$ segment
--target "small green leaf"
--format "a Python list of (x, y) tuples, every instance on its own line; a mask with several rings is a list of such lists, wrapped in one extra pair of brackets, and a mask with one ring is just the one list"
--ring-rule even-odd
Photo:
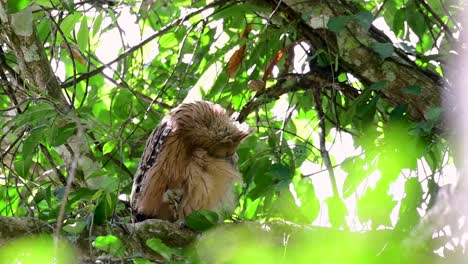
[(75, 27), (76, 23), (81, 19), (82, 15), (82, 14), (77, 12), (70, 15), (65, 18), (60, 25), (61, 28), (66, 37), (71, 37), (72, 35), (72, 31)]
[(173, 249), (174, 248), (169, 247), (161, 241), (162, 240), (157, 238), (154, 238), (146, 240), (146, 245), (154, 251), (161, 255), (162, 256), (167, 260), (169, 260), (171, 259), (173, 254), (177, 254), (177, 250)]
[(314, 185), (312, 183), (309, 179), (302, 179), (299, 181), (294, 183), (294, 186), (297, 196), (302, 203), (298, 209), (299, 219), (299, 223), (308, 224), (312, 223), (316, 219), (319, 214), (320, 210), (320, 203), (315, 193)]
[(401, 104), (403, 105), (399, 105), (393, 109), (390, 113), (390, 120), (401, 120), (404, 116), (406, 113), (408, 108), (408, 104)]
[(102, 195), (100, 200), (95, 209), (94, 214), (94, 223), (98, 225), (105, 223), (107, 219), (109, 219), (114, 211), (116, 203), (117, 198), (115, 194), (109, 193), (104, 193), (106, 194)]
[(391, 56), (393, 54), (394, 50), (394, 48), (392, 44), (390, 43), (377, 43), (379, 42), (371, 44), (371, 48), (377, 53), (378, 53), (382, 60), (383, 59), (384, 59)]
[(352, 194), (354, 193), (356, 189), (362, 182), (366, 178), (367, 178), (370, 173), (364, 169), (365, 166), (365, 162), (363, 158), (356, 156), (347, 157), (343, 162), (341, 166), (342, 170), (347, 173), (347, 177), (345, 179), (343, 186), (343, 194), (344, 198), (348, 198)]
[(344, 82), (348, 80), (346, 79), (348, 79), (346, 74), (345, 73), (341, 73), (338, 77), (338, 81), (340, 82)]
[(109, 235), (105, 236), (98, 236), (92, 244), (95, 248), (99, 249), (108, 253), (114, 256), (124, 256), (124, 246), (121, 240), (118, 238), (112, 235)]
[(421, 87), (416, 85), (409, 85), (411, 86), (407, 86), (402, 89), (402, 92), (409, 94), (416, 95), (420, 95), (421, 93)]
[(60, 146), (61, 145), (65, 144), (68, 139), (69, 138), (76, 133), (76, 125), (73, 123), (67, 124), (63, 126), (61, 126), (56, 122), (55, 121), (49, 129), (49, 133), (47, 138), (48, 144), (52, 147)]
[(347, 209), (346, 206), (342, 200), (338, 197), (333, 196), (325, 200), (326, 204), (327, 203), (330, 222), (331, 223), (333, 227), (340, 227), (346, 225), (345, 217), (347, 213)]
[(57, 111), (55, 109), (51, 104), (45, 103), (40, 103), (38, 104), (34, 104), (32, 105), (26, 110), (21, 114), (17, 116), (14, 120), (16, 125), (18, 126), (22, 126), (26, 124), (44, 125), (44, 120), (51, 118), (57, 115)]
[(291, 180), (292, 176), (293, 176), (290, 172), (289, 168), (284, 164), (280, 163), (276, 163), (271, 166), (270, 171), (273, 177), (273, 180), (276, 181), (280, 181), (284, 180), (288, 181)]
[(86, 222), (85, 224), (83, 221), (77, 221), (77, 222), (63, 226), (63, 230), (73, 235), (77, 235), (81, 233), (83, 233), (82, 232), (86, 226)]
[(365, 30), (369, 30), (374, 19), (374, 18), (371, 12), (367, 11), (362, 11), (355, 15), (355, 17), (357, 21)]
[(36, 148), (39, 144), (42, 138), (46, 131), (45, 126), (40, 126), (42, 127), (37, 127), (33, 129), (23, 143), (23, 155), (25, 158), (28, 157), (31, 159), (34, 153)]
[(112, 106), (113, 113), (117, 118), (126, 119), (130, 116), (133, 108), (132, 98), (133, 98), (132, 92), (127, 89), (125, 89), (119, 91), (114, 100), (113, 107)]
[(87, 17), (85, 16), (83, 16), (81, 20), (81, 24), (77, 34), (77, 43), (80, 50), (85, 51), (87, 50), (89, 37), (89, 29), (87, 23)]
[(440, 118), (443, 112), (443, 108), (439, 107), (433, 107), (426, 111), (424, 115), (427, 120), (434, 121), (438, 121)]
[(103, 17), (102, 12), (100, 12), (98, 16), (94, 22), (93, 24), (93, 28), (92, 30), (93, 36), (97, 34), (100, 29), (101, 23), (102, 25)]
[(108, 153), (111, 153), (116, 148), (118, 141), (117, 139), (113, 139), (109, 141), (104, 144), (103, 149), (103, 153), (104, 155)]
[(190, 214), (186, 219), (186, 224), (191, 228), (198, 231), (204, 231), (214, 226), (218, 223), (219, 217), (216, 212), (205, 210), (201, 210), (199, 211), (195, 211)]
[(24, 158), (23, 155), (16, 155), (15, 161), (14, 162), (14, 166), (16, 171), (20, 176), (25, 177), (29, 174), (29, 169), (31, 166), (31, 162), (32, 162), (31, 158)]
[(32, 1), (33, 0), (8, 0), (7, 3), (7, 12), (11, 14), (16, 13), (22, 10), (28, 6)]
[(387, 82), (388, 81), (382, 80), (384, 81), (380, 81), (372, 84), (369, 88), (372, 90), (376, 91), (380, 90), (384, 88)]
[(156, 263), (149, 260), (141, 258), (135, 258), (134, 260), (133, 258), (133, 263), (136, 264), (153, 264)]
[(395, 33), (398, 37), (402, 37), (404, 32), (404, 25), (406, 18), (406, 13), (405, 8), (400, 8), (402, 9), (398, 9), (395, 13), (393, 23), (393, 29)]
[(352, 20), (352, 17), (348, 16), (338, 16), (330, 18), (330, 19), (327, 24), (327, 28), (331, 31), (337, 33), (338, 33), (344, 30), (346, 25)]
[(417, 11), (418, 9), (415, 4), (415, 1), (408, 1), (408, 5), (406, 9), (406, 21), (415, 34), (418, 36), (419, 40), (422, 40), (423, 36), (425, 33), (427, 29), (426, 22), (424, 18), (424, 15), (421, 14)]
[(62, 4), (65, 8), (68, 11), (72, 13), (74, 12), (74, 4), (73, 0), (61, 0)]
[(34, 0), (35, 3), (44, 7), (52, 8), (60, 4), (60, 0)]

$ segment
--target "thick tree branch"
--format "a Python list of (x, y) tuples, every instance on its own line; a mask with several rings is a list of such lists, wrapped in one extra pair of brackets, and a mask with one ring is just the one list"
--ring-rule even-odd
[[(394, 106), (408, 104), (408, 111), (411, 118), (416, 121), (426, 120), (424, 114), (433, 107), (441, 107), (442, 85), (437, 82), (417, 66), (409, 59), (395, 56), (382, 60), (376, 52), (371, 48), (372, 44), (386, 41), (381, 38), (377, 39), (373, 31), (366, 30), (355, 23), (348, 23), (346, 29), (336, 34), (328, 30), (327, 23), (332, 17), (350, 15), (350, 10), (339, 1), (323, 1), (317, 0), (307, 1), (295, 0), (275, 1), (268, 1), (272, 9), (280, 3), (280, 18), (285, 23), (297, 23), (300, 31), (316, 50), (320, 49), (327, 50), (331, 55), (339, 58), (339, 68), (354, 75), (365, 85), (387, 80), (385, 88), (381, 90), (385, 100)], [(422, 89), (419, 95), (405, 93), (404, 88), (408, 86), (418, 86)]]
[[(161, 220), (152, 219), (134, 224), (113, 224), (105, 226), (94, 226), (91, 232), (85, 232), (77, 238), (74, 244), (80, 251), (80, 263), (95, 263), (96, 258), (108, 255), (90, 245), (97, 236), (106, 236), (110, 234), (120, 239), (125, 246), (125, 260), (130, 261), (134, 258), (143, 257), (158, 263), (165, 261), (162, 257), (147, 247), (145, 243), (148, 239), (159, 238), (168, 246), (177, 248), (190, 246), (197, 239), (195, 246), (199, 255), (209, 263), (215, 263), (223, 259), (229, 259), (228, 255), (238, 251), (253, 241), (258, 242), (259, 250), (267, 243), (271, 249), (279, 249), (285, 247), (285, 237), (288, 237), (286, 254), (294, 254), (294, 249), (306, 249), (313, 250), (319, 260), (322, 255), (329, 260), (330, 256), (323, 252), (333, 252), (341, 249), (341, 253), (348, 254), (352, 257), (369, 260), (385, 259), (398, 261), (391, 249), (399, 246), (393, 230), (381, 230), (365, 232), (353, 232), (331, 228), (299, 225), (284, 221), (277, 220), (264, 223), (252, 222), (222, 224), (210, 232), (201, 235), (186, 228), (180, 228), (178, 224)], [(51, 234), (54, 227), (48, 223), (34, 218), (0, 217), (0, 225), (9, 227), (0, 231), (0, 246), (10, 242), (17, 238), (35, 234)], [(403, 260), (409, 258), (412, 262), (425, 263), (436, 263), (431, 261), (442, 259), (424, 247), (410, 252), (398, 251), (398, 259)], [(108, 263), (122, 263), (122, 259), (107, 256)], [(336, 243), (324, 243), (324, 241), (336, 241)], [(355, 245), (359, 245), (359, 250), (355, 250)], [(314, 238), (305, 240), (305, 238)]]
[(3, 40), (15, 53), (21, 74), (24, 80), (28, 82), (33, 89), (37, 89), (36, 93), (54, 100), (61, 111), (66, 112), (69, 107), (62, 92), (61, 87), (51, 67), (45, 52), (43, 45), (37, 35), (36, 29), (33, 22), (33, 18), (32, 9), (26, 8), (19, 12), (11, 15), (6, 12), (7, 8), (7, 0), (0, 0), (0, 21), (1, 23), (0, 32), (3, 36)]
[(354, 89), (342, 83), (335, 83), (331, 77), (319, 69), (315, 69), (308, 73), (303, 75), (288, 75), (287, 79), (279, 80), (277, 84), (273, 87), (268, 88), (259, 92), (244, 105), (237, 118), (237, 121), (244, 122), (249, 114), (256, 110), (261, 106), (276, 100), (282, 95), (290, 92), (310, 90), (316, 88), (325, 88), (327, 87), (336, 88), (343, 92), (347, 96), (354, 98), (360, 94)]

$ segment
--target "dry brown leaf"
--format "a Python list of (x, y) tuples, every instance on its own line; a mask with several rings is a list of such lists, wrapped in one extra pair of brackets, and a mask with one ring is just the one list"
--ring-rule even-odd
[(228, 78), (233, 78), (242, 61), (244, 56), (245, 48), (247, 46), (243, 45), (239, 48), (239, 49), (234, 52), (230, 59), (228, 63)]
[(275, 65), (277, 65), (279, 61), (283, 56), (285, 48), (279, 50), (274, 58), (272, 58), (268, 64), (268, 65), (265, 71), (264, 75), (262, 79), (264, 81), (266, 81), (267, 78), (271, 77), (272, 73), (272, 71)]
[(252, 29), (252, 24), (250, 23), (246, 25), (246, 27), (241, 35), (241, 39), (242, 38), (246, 39), (247, 38), (249, 33)]
[[(243, 44), (239, 49), (235, 51), (229, 60), (228, 65), (228, 78), (233, 78), (243, 60), (246, 47), (246, 44)], [(241, 35), (240, 39), (245, 39), (247, 38), (249, 33), (252, 29), (252, 24), (250, 23), (246, 25), (246, 27)]]
[(261, 80), (250, 80), (248, 83), (248, 89), (258, 92), (260, 92), (264, 90), (265, 88), (265, 82)]

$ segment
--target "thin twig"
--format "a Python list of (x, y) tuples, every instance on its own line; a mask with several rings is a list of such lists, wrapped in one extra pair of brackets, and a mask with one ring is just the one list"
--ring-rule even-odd
[(312, 91), (315, 103), (315, 107), (319, 120), (318, 119), (320, 129), (319, 133), (320, 139), (320, 150), (322, 158), (329, 174), (330, 181), (332, 186), (334, 197), (339, 197), (339, 195), (335, 176), (332, 163), (330, 159), (328, 150), (326, 148), (326, 139), (325, 141), (326, 133), (325, 114), (323, 110), (322, 105), (320, 93), (320, 87), (316, 87)]
[[(71, 157), (72, 158), (71, 165), (69, 169), (69, 171), (66, 185), (59, 212), (57, 219), (57, 223), (55, 233), (55, 237), (57, 241), (60, 236), (60, 231), (62, 227), (65, 213), (65, 210), (67, 202), (75, 176), (77, 169), (78, 161), (80, 154), (78, 148), (78, 152), (74, 152)], [(77, 128), (77, 135), (76, 133), (77, 138), (82, 138), (84, 130), (84, 129), (80, 122), (78, 121), (76, 122)]]
[(212, 8), (216, 6), (225, 4), (230, 0), (219, 0), (221, 1), (216, 1), (203, 7), (198, 9), (194, 12), (190, 13), (183, 17), (175, 20), (170, 23), (157, 32), (126, 51), (110, 62), (99, 67), (89, 72), (83, 74), (76, 78), (77, 79), (61, 84), (62, 88), (66, 88), (91, 77), (101, 73), (105, 69), (111, 65), (125, 58), (134, 52), (153, 40), (158, 37), (166, 33), (174, 27), (179, 25), (184, 22), (193, 17), (208, 9)]
[(57, 176), (62, 184), (66, 185), (67, 183), (66, 177), (58, 170), (53, 158), (48, 150), (43, 144), (39, 144), (41, 151), (49, 162), (50, 165)]

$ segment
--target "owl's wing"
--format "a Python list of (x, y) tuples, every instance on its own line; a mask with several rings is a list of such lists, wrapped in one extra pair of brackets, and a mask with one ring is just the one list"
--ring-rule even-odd
[(131, 205), (132, 209), (135, 209), (140, 195), (144, 190), (145, 186), (143, 186), (144, 179), (148, 176), (147, 172), (155, 165), (162, 147), (167, 137), (172, 130), (172, 125), (170, 121), (165, 118), (161, 122), (157, 128), (152, 132), (146, 143), (144, 152), (142, 156), (136, 173), (134, 177), (131, 195)]

